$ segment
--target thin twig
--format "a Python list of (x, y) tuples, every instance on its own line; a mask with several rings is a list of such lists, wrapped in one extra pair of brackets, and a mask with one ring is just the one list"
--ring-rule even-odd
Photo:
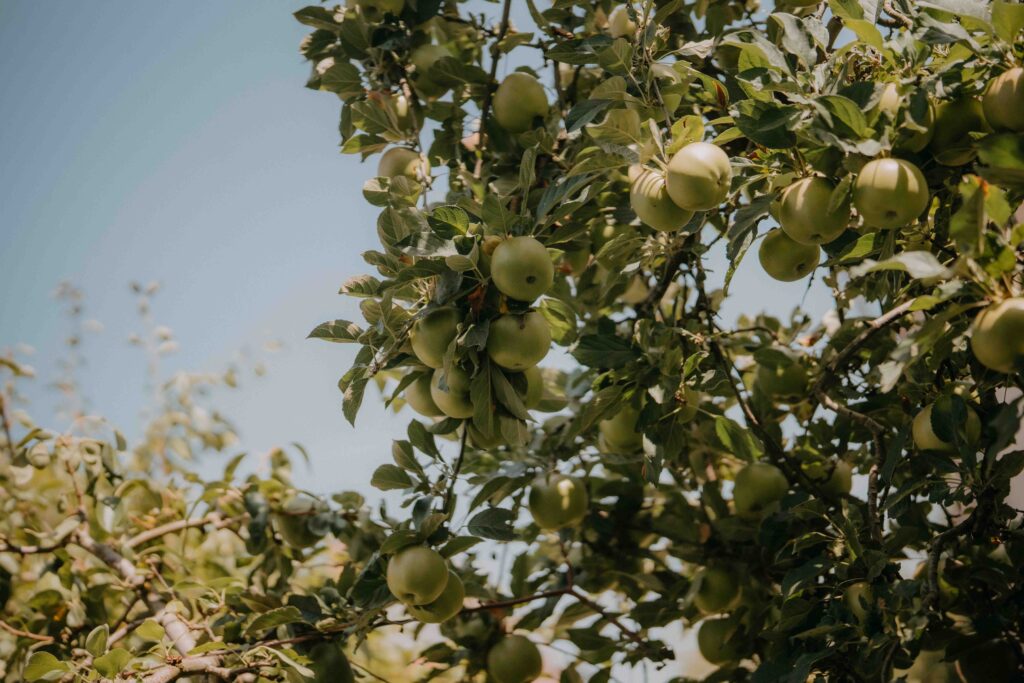
[(213, 512), (201, 518), (177, 520), (140, 533), (127, 540), (121, 547), (131, 549), (165, 535), (186, 529), (200, 527), (210, 526), (214, 529), (222, 529), (245, 519), (245, 516), (225, 518), (218, 512)]
[(492, 59), (487, 86), (481, 111), (481, 116), (479, 128), (479, 144), (474, 172), (474, 178), (479, 179), (482, 174), (483, 162), (487, 143), (486, 126), (490, 114), (494, 85), (497, 75), (497, 71), (500, 59), (500, 44), (506, 35), (509, 27), (511, 0), (504, 0), (501, 22), (497, 37), (490, 50)]
[(454, 500), (454, 491), (463, 462), (466, 449), (468, 433), (468, 425), (464, 424), (462, 428), (462, 433), (460, 441), (460, 449), (450, 477), (450, 481), (446, 490), (442, 510), (443, 512), (451, 517), (452, 509), (452, 504)]
[(42, 635), (15, 628), (15, 627), (0, 619), (0, 629), (18, 637), (24, 637), (42, 643), (50, 643), (54, 641), (54, 638), (50, 636)]

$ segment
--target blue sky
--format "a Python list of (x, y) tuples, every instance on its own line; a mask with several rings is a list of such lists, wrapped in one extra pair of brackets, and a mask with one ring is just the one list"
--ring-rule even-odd
[[(219, 369), (246, 347), (257, 353), (266, 340), (280, 340), (285, 350), (267, 358), (270, 374), (217, 401), (240, 427), (246, 447), (255, 453), (296, 440), (310, 448), (315, 467), (298, 473), (298, 482), (319, 491), (367, 487), (371, 472), (389, 453), (389, 435), (402, 434), (404, 420), (384, 413), (371, 390), (355, 430), (343, 421), (336, 381), (351, 360), (352, 348), (303, 340), (315, 323), (335, 317), (358, 319), (354, 303), (335, 294), (341, 281), (366, 270), (359, 253), (375, 246), (375, 210), (363, 201), (360, 188), (374, 168), (337, 152), (338, 100), (303, 88), (308, 69), (296, 49), (306, 30), (289, 16), (301, 4), (226, 0), (202, 3), (152, 2), (50, 3), (0, 1), (0, 322), (0, 348), (22, 341), (34, 346), (41, 379), (31, 394), (37, 414), (46, 415), (56, 401), (40, 389), (53, 375), (52, 363), (67, 329), (51, 296), (59, 280), (68, 279), (85, 289), (88, 316), (103, 322), (105, 330), (88, 338), (84, 350), (90, 362), (82, 377), (93, 408), (132, 434), (143, 398), (144, 358), (125, 341), (137, 326), (128, 282), (158, 280), (164, 285), (154, 307), (157, 319), (174, 330), (182, 350), (168, 358), (165, 369)], [(778, 284), (762, 273), (753, 254), (740, 269), (727, 318), (763, 307), (784, 316), (803, 299), (806, 283)], [(810, 295), (811, 309), (823, 312), (821, 292)]]

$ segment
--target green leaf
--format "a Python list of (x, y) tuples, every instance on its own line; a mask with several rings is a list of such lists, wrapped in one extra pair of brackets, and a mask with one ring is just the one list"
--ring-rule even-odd
[(549, 324), (553, 341), (558, 345), (566, 346), (574, 342), (577, 336), (577, 320), (575, 312), (568, 304), (558, 299), (548, 297), (541, 301), (537, 308)]
[(273, 609), (258, 615), (255, 619), (253, 619), (245, 630), (246, 634), (257, 635), (269, 629), (284, 625), (303, 621), (303, 616), (301, 611), (296, 607), (291, 605)]
[(316, 339), (320, 339), (337, 343), (348, 343), (357, 342), (364, 330), (354, 323), (344, 320), (339, 319), (322, 323), (312, 330), (309, 334), (307, 338)]
[(457, 536), (448, 541), (438, 552), (445, 558), (449, 558), (460, 555), (476, 545), (482, 542), (482, 539), (472, 536)]
[(393, 554), (404, 547), (417, 543), (421, 540), (420, 535), (415, 531), (408, 529), (398, 529), (388, 536), (382, 544), (379, 549), (380, 554), (385, 555)]
[(603, 99), (592, 99), (588, 98), (576, 104), (568, 113), (565, 118), (565, 124), (568, 133), (572, 133), (595, 120), (600, 115), (612, 104), (613, 100)]
[(43, 651), (35, 651), (29, 659), (23, 673), (27, 681), (53, 681), (58, 679), (66, 673), (71, 672), (71, 666), (57, 659), (53, 654)]
[(991, 19), (996, 35), (1008, 44), (1014, 44), (1024, 26), (1024, 4), (1007, 0), (996, 0), (991, 6)]
[(109, 633), (109, 626), (106, 624), (102, 624), (90, 632), (86, 638), (85, 649), (94, 657), (98, 657), (106, 652)]
[(576, 348), (572, 350), (572, 355), (582, 364), (594, 368), (602, 368), (611, 369), (620, 368), (635, 360), (639, 357), (639, 353), (628, 340), (611, 334), (592, 334), (581, 337)]
[(405, 470), (417, 473), (421, 475), (424, 473), (422, 467), (416, 459), (412, 445), (408, 441), (400, 440), (394, 440), (392, 447), (392, 455), (396, 465)]
[(976, 143), (979, 161), (984, 165), (978, 169), (978, 173), (989, 181), (1011, 190), (1024, 192), (1024, 136), (1016, 133), (1004, 133), (987, 136)]
[(147, 642), (158, 642), (162, 640), (165, 635), (165, 629), (158, 622), (153, 619), (147, 619), (132, 633)]
[(500, 508), (488, 508), (476, 514), (467, 524), (467, 529), (471, 535), (498, 541), (515, 541), (516, 535), (512, 526), (515, 516), (511, 510)]
[(395, 465), (387, 464), (383, 464), (376, 469), (371, 479), (371, 485), (378, 489), (383, 490), (403, 489), (412, 488), (413, 482), (405, 470)]
[(114, 678), (125, 669), (133, 657), (127, 650), (120, 648), (115, 648), (108, 653), (93, 660), (93, 667), (103, 676), (107, 678)]
[(796, 136), (790, 128), (794, 126), (799, 115), (799, 111), (795, 106), (781, 105), (751, 100), (743, 100), (737, 103), (736, 124), (746, 137), (755, 142), (768, 148), (783, 149), (793, 147), (796, 143)]
[[(335, 63), (321, 75), (320, 88), (337, 94), (347, 101), (363, 95), (364, 90), (359, 71), (357, 67), (346, 61)], [(385, 115), (382, 109), (374, 108)], [(386, 124), (383, 128), (389, 128)]]
[(952, 273), (946, 266), (942, 265), (931, 252), (921, 251), (913, 251), (902, 253), (885, 260), (878, 262), (868, 259), (858, 266), (849, 269), (851, 278), (859, 278), (866, 274), (880, 271), (895, 270), (907, 272), (912, 278), (946, 278), (951, 277)]
[(762, 452), (760, 447), (754, 440), (749, 431), (743, 428), (733, 420), (724, 416), (716, 416), (715, 421), (716, 435), (726, 450), (741, 459), (750, 462), (758, 459)]
[(701, 117), (694, 115), (687, 115), (678, 119), (671, 127), (671, 137), (672, 141), (666, 149), (666, 152), (671, 155), (678, 151), (683, 147), (690, 143), (702, 140), (704, 136), (704, 125)]

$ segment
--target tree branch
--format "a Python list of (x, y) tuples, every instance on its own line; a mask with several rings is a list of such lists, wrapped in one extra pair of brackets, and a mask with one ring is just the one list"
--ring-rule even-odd
[(42, 643), (52, 643), (55, 639), (50, 636), (42, 635), (19, 629), (9, 624), (0, 618), (0, 629), (1, 629), (15, 636), (26, 638)]
[(244, 520), (245, 516), (225, 518), (218, 512), (212, 512), (201, 518), (177, 520), (140, 533), (124, 542), (121, 547), (127, 549), (131, 549), (165, 535), (191, 528), (211, 526), (215, 529), (222, 529)]
[(486, 126), (490, 113), (493, 95), (494, 85), (500, 60), (500, 50), (499, 45), (508, 32), (511, 6), (511, 0), (504, 0), (501, 22), (495, 42), (491, 44), (490, 52), (492, 58), (488, 82), (481, 111), (479, 130), (480, 139), (474, 173), (474, 178), (480, 179), (482, 173), (483, 163), (487, 143)]

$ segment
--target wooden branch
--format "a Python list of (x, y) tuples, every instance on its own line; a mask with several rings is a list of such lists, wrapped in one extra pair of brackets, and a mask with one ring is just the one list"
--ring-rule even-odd
[(140, 533), (126, 541), (120, 546), (125, 549), (131, 549), (167, 534), (191, 528), (210, 526), (214, 529), (222, 529), (244, 520), (247, 516), (240, 516), (225, 518), (218, 512), (212, 512), (201, 518), (177, 520)]
[(0, 629), (1, 629), (15, 636), (34, 640), (40, 643), (53, 643), (54, 637), (34, 633), (16, 628), (0, 618)]
[(444, 495), (442, 510), (450, 519), (452, 512), (452, 505), (454, 498), (454, 490), (463, 462), (466, 449), (468, 434), (468, 424), (464, 423), (462, 429), (459, 452), (451, 475), (450, 481)]
[(514, 606), (542, 599), (569, 594), (573, 590), (571, 586), (544, 591), (525, 596), (503, 600), (492, 601), (480, 604), (476, 606), (463, 608), (461, 613), (470, 613), (492, 609), (497, 609)]
[(494, 88), (500, 56), (499, 44), (507, 34), (509, 26), (511, 5), (511, 0), (504, 0), (501, 22), (497, 36), (490, 50), (492, 59), (487, 86), (482, 107), (479, 128), (479, 144), (473, 178), (480, 179), (482, 174), (483, 162), (487, 145), (486, 126), (490, 113)]

